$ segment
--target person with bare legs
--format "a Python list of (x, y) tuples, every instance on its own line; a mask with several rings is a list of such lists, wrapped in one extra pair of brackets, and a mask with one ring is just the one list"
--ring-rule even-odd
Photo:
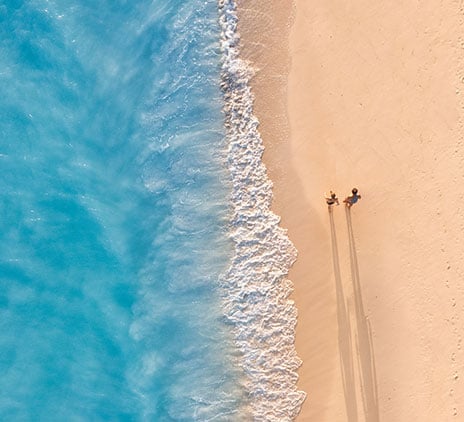
[(329, 211), (331, 211), (332, 207), (335, 205), (339, 206), (339, 201), (336, 195), (333, 191), (330, 191), (330, 193), (328, 197), (327, 194), (325, 198), (328, 206)]
[(352, 195), (348, 196), (343, 202), (345, 203), (347, 208), (351, 208), (354, 204), (358, 202), (359, 199), (361, 199), (361, 195), (358, 194), (358, 192), (357, 188), (353, 188), (352, 191)]

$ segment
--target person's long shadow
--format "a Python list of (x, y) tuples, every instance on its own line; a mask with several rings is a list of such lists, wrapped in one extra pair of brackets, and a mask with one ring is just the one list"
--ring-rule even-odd
[(379, 422), (379, 410), (375, 360), (373, 346), (371, 327), (364, 311), (358, 265), (355, 241), (353, 231), (350, 208), (345, 207), (348, 231), (350, 254), (351, 273), (354, 293), (354, 300), (356, 319), (357, 345), (357, 350), (362, 399), (364, 408), (365, 418), (367, 422)]
[(338, 339), (340, 364), (341, 368), (345, 402), (348, 422), (358, 422), (358, 415), (356, 395), (356, 389), (354, 372), (351, 331), (349, 315), (347, 310), (346, 301), (343, 289), (339, 262), (338, 247), (332, 207), (329, 207), (329, 213), (331, 233), (331, 239), (333, 262), (337, 302)]

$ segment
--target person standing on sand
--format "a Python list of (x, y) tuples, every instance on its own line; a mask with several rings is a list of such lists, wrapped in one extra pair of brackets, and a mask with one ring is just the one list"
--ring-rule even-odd
[(339, 201), (335, 193), (331, 191), (330, 190), (330, 195), (325, 197), (329, 210), (331, 210), (332, 206), (337, 205), (337, 206), (339, 205)]
[(358, 191), (357, 188), (353, 188), (352, 191), (352, 195), (348, 196), (343, 202), (345, 203), (347, 208), (351, 208), (354, 204), (358, 202), (359, 199), (361, 199), (361, 195), (358, 195)]

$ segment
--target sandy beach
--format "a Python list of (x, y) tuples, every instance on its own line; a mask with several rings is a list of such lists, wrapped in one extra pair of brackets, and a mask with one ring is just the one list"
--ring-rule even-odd
[[(299, 387), (309, 394), (297, 420), (321, 422), (354, 421), (456, 421), (464, 419), (463, 351), (464, 269), (462, 250), (464, 243), (464, 161), (462, 112), (464, 103), (464, 5), (457, 1), (427, 3), (404, 2), (394, 7), (383, 2), (303, 0), (267, 0), (256, 5), (250, 0), (238, 1), (243, 53), (258, 71), (252, 85), (256, 96), (255, 109), (266, 148), (264, 159), (274, 186), (274, 207), (300, 254), (289, 275), (295, 286), (294, 297), (299, 311), (296, 347), (303, 364), (299, 372)], [(348, 212), (342, 204), (329, 214), (323, 195), (333, 188), (342, 200), (355, 185), (363, 198)]]

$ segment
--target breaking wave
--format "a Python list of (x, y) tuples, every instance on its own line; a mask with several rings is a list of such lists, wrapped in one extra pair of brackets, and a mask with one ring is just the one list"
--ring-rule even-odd
[(235, 338), (243, 357), (243, 366), (247, 377), (246, 384), (255, 421), (290, 421), (295, 418), (306, 396), (304, 392), (297, 389), (297, 370), (301, 363), (294, 346), (295, 328), (297, 320), (297, 312), (294, 302), (288, 297), (292, 291), (292, 283), (286, 278), (289, 268), (296, 259), (297, 251), (287, 236), (286, 231), (279, 226), (280, 218), (270, 210), (272, 195), (272, 183), (268, 178), (261, 158), (264, 148), (258, 129), (259, 122), (253, 114), (253, 96), (249, 83), (254, 71), (247, 62), (240, 58), (235, 0), (218, 0), (221, 30), (221, 44), (223, 56), (221, 78), (221, 86), (225, 101), (224, 105), (226, 133), (229, 147), (228, 156), (228, 166), (231, 174), (232, 192), (232, 209), (231, 234), (235, 247), (235, 253), (231, 265), (223, 279), (225, 289), (224, 300), (226, 317), (234, 326)]

